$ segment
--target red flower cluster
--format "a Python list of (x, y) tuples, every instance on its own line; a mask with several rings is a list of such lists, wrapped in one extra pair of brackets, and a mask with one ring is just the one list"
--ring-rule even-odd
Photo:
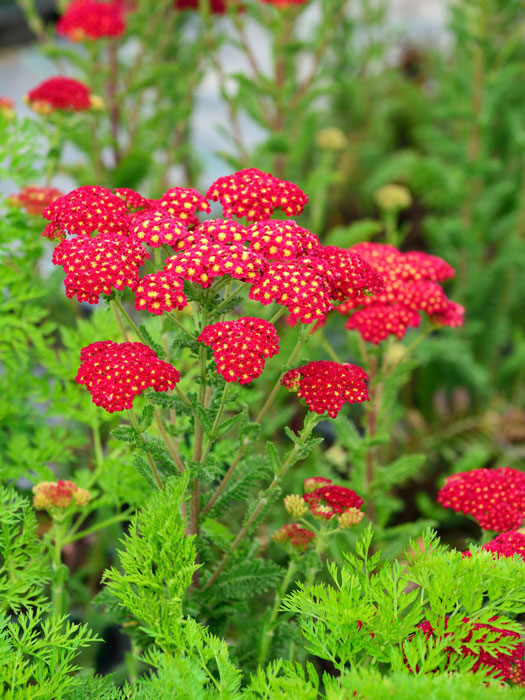
[(86, 489), (80, 488), (72, 481), (59, 480), (56, 482), (39, 482), (32, 490), (34, 495), (33, 502), (34, 508), (38, 510), (53, 508), (65, 509), (71, 505), (82, 506), (86, 505), (91, 499), (91, 494)]
[(187, 237), (188, 233), (186, 226), (181, 218), (171, 216), (161, 211), (157, 210), (151, 211), (147, 210), (133, 217), (133, 225), (132, 232), (134, 237), (139, 241), (147, 244), (153, 247), (159, 247), (164, 244), (174, 246)]
[(293, 391), (297, 390), (299, 398), (304, 398), (309, 410), (321, 414), (328, 412), (330, 417), (335, 418), (345, 402), (352, 403), (359, 403), (370, 400), (365, 382), (369, 377), (361, 367), (346, 363), (341, 364), (330, 361), (313, 361), (302, 367), (290, 370), (284, 374), (281, 380), (282, 385)]
[(106, 188), (98, 186), (82, 186), (57, 199), (44, 210), (43, 215), (51, 223), (46, 226), (42, 235), (48, 238), (64, 238), (66, 234), (81, 236), (88, 236), (96, 230), (101, 233), (116, 234), (128, 234), (128, 225), (126, 217), (127, 211), (126, 205), (122, 198), (114, 194)]
[(197, 340), (212, 348), (218, 372), (228, 382), (248, 383), (262, 374), (266, 360), (279, 352), (279, 339), (274, 327), (270, 322), (256, 318), (244, 317), (233, 321), (219, 322), (204, 328)]
[(309, 198), (293, 183), (281, 180), (268, 173), (252, 168), (239, 171), (232, 175), (222, 177), (212, 184), (205, 197), (214, 201), (220, 201), (226, 218), (235, 217), (240, 218), (246, 217), (247, 221), (257, 221), (270, 218), (274, 211), (280, 209), (288, 216), (297, 216), (301, 214)]
[(229, 219), (209, 219), (197, 226), (194, 230), (195, 236), (202, 236), (211, 238), (215, 242), (220, 244), (233, 243), (242, 243), (248, 240), (248, 232), (246, 228), (239, 223)]
[(304, 480), (304, 492), (307, 494), (313, 491), (323, 485), (332, 483), (330, 479), (322, 477), (309, 477)]
[(30, 185), (22, 188), (18, 194), (9, 196), (9, 203), (23, 208), (31, 215), (42, 215), (47, 206), (63, 195), (58, 189), (50, 187), (43, 187), (34, 185)]
[(525, 516), (525, 473), (509, 467), (503, 467), (495, 469), (479, 469), (455, 474), (447, 478), (445, 485), (439, 492), (438, 500), (443, 506), (474, 517), (482, 529), (500, 532), (519, 528)]
[(122, 289), (127, 286), (133, 289), (137, 282), (140, 267), (149, 256), (141, 245), (129, 237), (115, 234), (103, 233), (92, 239), (88, 236), (78, 236), (72, 239), (64, 240), (53, 251), (53, 264), (62, 266), (67, 274), (64, 282), (67, 297), (71, 298), (76, 295), (79, 301), (86, 301), (92, 304), (97, 304), (100, 294), (110, 294), (113, 289)]
[[(228, 5), (228, 0), (209, 0), (209, 9), (212, 14), (223, 14), (226, 12)], [(198, 10), (200, 6), (199, 4), (199, 0), (175, 0), (174, 7), (179, 10)]]
[(48, 114), (54, 111), (82, 111), (89, 110), (92, 106), (92, 99), (88, 88), (82, 83), (76, 80), (61, 76), (48, 79), (29, 92), (26, 99), (29, 105), (37, 112), (43, 114)]
[(125, 31), (125, 24), (122, 0), (115, 0), (111, 2), (100, 2), (96, 0), (73, 0), (57, 23), (57, 33), (67, 37), (73, 41), (81, 41), (85, 39), (97, 39), (107, 37), (117, 37)]
[(352, 490), (348, 488), (332, 484), (330, 479), (321, 479), (326, 484), (310, 491), (306, 490), (307, 486), (306, 482), (312, 480), (305, 480), (305, 494), (303, 498), (309, 506), (311, 512), (314, 516), (329, 519), (353, 509), (359, 509), (363, 503), (363, 499)]
[(132, 408), (134, 398), (150, 386), (156, 393), (173, 389), (180, 378), (179, 372), (172, 365), (160, 360), (149, 347), (141, 343), (116, 343), (112, 341), (94, 342), (80, 351), (81, 364), (75, 381), (84, 385), (92, 395), (95, 405), (100, 406), (110, 413)]
[(350, 250), (341, 249), (335, 246), (323, 246), (319, 252), (321, 256), (331, 267), (334, 273), (331, 296), (335, 300), (344, 302), (350, 298), (359, 299), (364, 299), (364, 292), (369, 295), (381, 293), (384, 288), (382, 277), (358, 254)]
[[(508, 531), (497, 536), (490, 542), (481, 547), (482, 550), (492, 552), (498, 557), (500, 556), (509, 558), (517, 553), (525, 562), (525, 535), (517, 531)], [(472, 557), (471, 551), (467, 551), (462, 553), (464, 557)]]
[(391, 334), (401, 339), (409, 326), (416, 327), (420, 322), (419, 312), (423, 311), (428, 314), (432, 322), (441, 325), (457, 326), (462, 324), (464, 308), (448, 299), (438, 283), (454, 276), (454, 269), (440, 258), (420, 252), (402, 253), (392, 246), (375, 243), (361, 243), (352, 247), (351, 251), (355, 252), (377, 271), (384, 281), (384, 291), (359, 299), (352, 299), (340, 307), (339, 312), (344, 313), (352, 312), (359, 306), (364, 307), (351, 314), (345, 327), (357, 330), (367, 342), (379, 343)]
[(320, 246), (320, 242), (316, 235), (298, 225), (293, 221), (284, 221), (272, 219), (258, 221), (248, 228), (248, 236), (252, 243), (251, 247), (267, 260), (289, 260), (307, 255)]
[(272, 539), (276, 542), (284, 544), (288, 542), (296, 549), (305, 551), (310, 541), (315, 538), (315, 534), (308, 529), (295, 524), (286, 524), (274, 532)]
[(252, 281), (258, 276), (262, 261), (251, 251), (238, 242), (227, 245), (215, 243), (211, 239), (201, 235), (190, 234), (180, 244), (183, 248), (182, 252), (177, 255), (167, 258), (164, 269), (186, 280), (194, 282), (205, 288), (209, 288), (215, 278), (227, 274), (236, 279), (243, 281)]
[(181, 279), (171, 274), (160, 271), (147, 275), (138, 281), (135, 291), (135, 308), (138, 310), (145, 310), (156, 315), (160, 315), (165, 311), (170, 311), (174, 309), (181, 310), (187, 305), (188, 301), (184, 293), (184, 286)]
[(197, 211), (210, 212), (211, 208), (207, 200), (196, 190), (192, 188), (185, 188), (177, 187), (171, 189), (164, 193), (160, 200), (156, 203), (162, 212), (163, 210), (171, 216), (177, 217), (186, 222), (186, 225), (197, 225), (200, 223), (198, 218), (194, 216)]
[[(481, 668), (491, 673), (493, 678), (513, 682), (519, 685), (525, 685), (525, 649), (520, 640), (520, 636), (517, 632), (500, 629), (492, 625), (480, 623), (474, 623), (468, 633), (458, 641), (462, 644), (461, 651), (464, 657), (476, 657), (476, 661), (470, 670), (474, 673)], [(480, 645), (478, 652), (472, 649), (473, 632), (479, 630), (486, 630), (490, 633), (500, 633), (496, 639), (489, 639), (487, 634), (480, 638), (476, 635), (476, 646)], [(429, 640), (436, 632), (429, 622), (425, 620), (418, 626)], [(494, 648), (503, 638), (509, 643), (516, 642), (507, 652), (498, 651)], [(449, 655), (456, 651), (452, 646), (446, 650)], [(445, 636), (453, 637), (453, 633), (446, 632)], [(463, 623), (468, 623), (470, 618), (463, 618)], [(445, 619), (445, 628), (449, 620)]]
[(9, 98), (0, 96), (0, 115), (2, 115), (9, 120), (15, 117), (15, 104), (13, 100)]

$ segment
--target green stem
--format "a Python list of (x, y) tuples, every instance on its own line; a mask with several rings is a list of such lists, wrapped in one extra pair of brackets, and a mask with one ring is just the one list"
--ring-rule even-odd
[(136, 417), (132, 409), (129, 413), (132, 425), (137, 433), (142, 444), (145, 450), (146, 457), (150, 466), (151, 471), (155, 482), (159, 489), (163, 489), (163, 483), (159, 472), (155, 464), (153, 457), (150, 452), (141, 431)]
[(66, 537), (63, 544), (67, 544), (74, 542), (109, 526), (129, 519), (130, 516), (134, 509), (131, 508), (117, 515), (100, 522), (82, 531), (73, 533), (70, 531)]
[(53, 573), (54, 573), (51, 588), (51, 597), (54, 613), (57, 618), (61, 617), (64, 613), (63, 606), (63, 583), (62, 576), (57, 574), (58, 570), (62, 567), (62, 562), (61, 555), (63, 544), (63, 534), (62, 523), (53, 521), (52, 529), (50, 534), (52, 539), (52, 545), (50, 549)]
[(245, 288), (252, 283), (244, 282), (235, 289), (232, 293), (225, 297), (221, 303), (214, 311), (214, 313), (218, 313), (235, 297)]
[(309, 569), (305, 581), (305, 587), (308, 588), (313, 584), (314, 580), (322, 565), (322, 554), (325, 548), (328, 532), (328, 523), (323, 523), (317, 532), (315, 542), (316, 542), (314, 551), (317, 556), (314, 564)]
[(337, 363), (342, 364), (342, 360), (341, 360), (330, 342), (324, 333), (322, 329), (318, 329), (316, 334), (319, 338), (322, 346), (326, 351), (333, 361)]
[(276, 323), (278, 319), (282, 317), (287, 310), (287, 308), (283, 306), (281, 306), (278, 310), (272, 317), (269, 322), (269, 323), (274, 324)]
[[(128, 314), (120, 300), (116, 298), (114, 301), (115, 305), (123, 316), (124, 316), (130, 327), (132, 328), (136, 335), (142, 343), (147, 344), (147, 342), (137, 326), (131, 318), (129, 314)], [(122, 329), (123, 326), (120, 324)]]
[(317, 414), (308, 413), (306, 417), (303, 429), (298, 439), (278, 473), (275, 474), (271, 483), (266, 491), (261, 495), (257, 504), (232, 543), (228, 552), (225, 553), (214, 573), (206, 584), (205, 589), (209, 588), (217, 579), (226, 566), (234, 552), (238, 547), (271, 498), (273, 492), (279, 486), (291, 465), (295, 462), (298, 455), (303, 448), (317, 422), (321, 419)]
[(266, 662), (275, 631), (277, 618), (280, 606), (283, 598), (297, 569), (294, 559), (290, 559), (287, 571), (281, 585), (276, 589), (274, 602), (270, 616), (263, 628), (261, 644), (258, 660), (258, 666), (263, 666)]
[(158, 409), (154, 406), (153, 408), (155, 420), (161, 434), (162, 438), (169, 453), (178, 468), (182, 472), (186, 471), (180, 457), (177, 452), (168, 433), (167, 432), (163, 421)]
[(174, 313), (170, 312), (166, 312), (166, 317), (176, 325), (176, 326), (193, 340), (195, 340), (195, 335), (188, 330), (184, 326), (176, 317)]
[(219, 406), (212, 428), (210, 437), (207, 442), (202, 457), (202, 463), (205, 463), (211, 448), (215, 440), (215, 434), (218, 427), (227, 401), (227, 397), (230, 385), (230, 384), (226, 382), (224, 388), (223, 393), (221, 397)]

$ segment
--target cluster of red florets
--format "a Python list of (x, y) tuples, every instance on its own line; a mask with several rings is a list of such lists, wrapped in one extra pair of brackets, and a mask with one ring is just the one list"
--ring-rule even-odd
[(290, 390), (297, 391), (299, 398), (304, 398), (309, 410), (321, 414), (327, 412), (331, 418), (335, 418), (345, 402), (352, 403), (360, 403), (369, 400), (366, 383), (368, 376), (364, 370), (357, 366), (345, 363), (342, 364), (330, 361), (313, 361), (304, 366), (286, 372), (281, 380), (281, 384)]
[(297, 216), (301, 214), (309, 198), (295, 184), (281, 180), (268, 173), (252, 168), (239, 171), (232, 175), (222, 177), (212, 184), (206, 195), (208, 199), (221, 202), (225, 217), (245, 218), (249, 221), (257, 221), (270, 218), (274, 210), (282, 210), (286, 216)]
[[(230, 2), (229, 0), (209, 0), (209, 11), (213, 14), (224, 14), (226, 11)], [(175, 0), (174, 5), (178, 10), (198, 10), (200, 6), (199, 0)]]
[(93, 238), (86, 236), (78, 236), (72, 239), (63, 240), (53, 251), (53, 264), (62, 266), (66, 274), (64, 282), (67, 297), (71, 298), (76, 295), (79, 301), (86, 301), (92, 304), (97, 303), (101, 294), (110, 295), (113, 289), (120, 290), (126, 287), (135, 288), (138, 280), (139, 268), (149, 256), (141, 245), (129, 237), (113, 234), (103, 233)]
[(184, 293), (184, 286), (181, 279), (166, 272), (161, 271), (147, 275), (139, 280), (135, 288), (135, 308), (138, 310), (145, 310), (156, 315), (160, 315), (165, 311), (170, 311), (174, 309), (181, 310), (187, 305), (188, 301)]
[(158, 393), (172, 389), (180, 378), (179, 372), (170, 364), (160, 360), (148, 346), (137, 342), (116, 343), (112, 341), (94, 342), (81, 350), (81, 364), (75, 381), (84, 385), (92, 395), (94, 403), (110, 413), (132, 408), (134, 398), (150, 386)]
[[(517, 554), (525, 561), (525, 535), (517, 531), (510, 531), (501, 533), (490, 542), (481, 547), (482, 550), (491, 552), (498, 557), (505, 557), (509, 558)], [(464, 557), (471, 557), (473, 552), (467, 551), (462, 553)]]
[(42, 215), (47, 206), (64, 194), (55, 188), (30, 185), (22, 188), (18, 194), (9, 196), (9, 203), (23, 208), (31, 215)]
[(35, 111), (43, 114), (47, 114), (57, 110), (64, 111), (82, 111), (89, 110), (92, 106), (92, 101), (90, 92), (87, 86), (77, 80), (58, 75), (43, 82), (27, 94), (27, 102)]
[(392, 246), (376, 243), (361, 243), (352, 247), (351, 251), (355, 252), (366, 262), (375, 269), (384, 281), (384, 289), (378, 293), (359, 299), (351, 299), (338, 309), (342, 313), (352, 312), (345, 326), (350, 329), (356, 329), (367, 342), (379, 343), (389, 335), (394, 335), (401, 339), (405, 334), (408, 327), (418, 326), (420, 322), (419, 312), (425, 312), (436, 325), (460, 326), (463, 322), (464, 308), (449, 300), (438, 283), (454, 276), (454, 269), (440, 258), (421, 252), (402, 253)]
[(91, 495), (88, 490), (79, 487), (72, 481), (59, 480), (55, 482), (39, 482), (33, 489), (33, 504), (36, 510), (53, 509), (64, 509), (69, 508), (72, 504), (78, 506), (85, 506), (91, 499)]
[(328, 520), (351, 510), (359, 510), (363, 503), (363, 499), (351, 489), (333, 484), (330, 479), (317, 478), (317, 483), (322, 483), (324, 484), (312, 489), (312, 482), (315, 481), (311, 478), (305, 480), (304, 494), (303, 499), (308, 505), (312, 514), (316, 517), (324, 518)]
[(150, 211), (146, 210), (133, 217), (133, 222), (132, 231), (135, 238), (139, 241), (153, 247), (160, 247), (163, 245), (175, 246), (178, 242), (184, 240), (188, 234), (188, 230), (181, 218), (173, 217), (161, 211), (157, 210)]
[(116, 37), (122, 34), (125, 29), (124, 8), (121, 0), (115, 0), (111, 2), (100, 2), (96, 0), (73, 0), (57, 23), (57, 32), (73, 41), (81, 41), (85, 39), (97, 39), (107, 37)]
[(266, 360), (279, 352), (279, 339), (274, 327), (270, 322), (256, 318), (244, 317), (233, 321), (219, 322), (204, 328), (197, 340), (212, 348), (218, 374), (222, 375), (227, 382), (248, 383), (262, 374)]
[[(445, 650), (449, 655), (458, 652), (458, 642), (462, 644), (460, 653), (465, 657), (476, 657), (476, 661), (470, 670), (474, 673), (480, 669), (484, 669), (494, 678), (512, 682), (518, 685), (525, 685), (525, 649), (517, 632), (500, 629), (492, 625), (481, 623), (475, 623), (470, 626), (469, 632), (458, 640), (454, 640), (454, 645)], [(430, 623), (426, 620), (418, 626), (428, 639), (435, 635), (435, 631)], [(497, 650), (497, 646), (503, 640), (512, 646), (506, 651)], [(479, 637), (476, 634), (476, 643), (472, 642), (474, 632), (479, 630), (485, 630), (490, 634)], [(445, 636), (453, 637), (454, 633), (446, 632)], [(469, 618), (463, 618), (463, 623), (470, 623)], [(494, 633), (499, 633), (495, 640)], [(445, 623), (445, 629), (448, 621), (446, 618)], [(475, 644), (476, 649), (471, 648)]]
[(276, 542), (283, 544), (287, 543), (291, 544), (293, 548), (303, 551), (306, 549), (311, 540), (315, 539), (315, 534), (308, 529), (295, 524), (286, 524), (274, 532), (272, 539)]
[(481, 469), (455, 474), (447, 478), (445, 485), (439, 492), (438, 500), (443, 506), (474, 517), (482, 529), (486, 530), (503, 531), (517, 529), (525, 517), (525, 473), (509, 467), (504, 467), (495, 469)]
[(267, 260), (280, 260), (285, 261), (307, 255), (320, 246), (320, 242), (316, 235), (303, 228), (293, 221), (284, 221), (273, 219), (254, 222), (248, 229), (248, 236), (252, 243), (251, 247)]

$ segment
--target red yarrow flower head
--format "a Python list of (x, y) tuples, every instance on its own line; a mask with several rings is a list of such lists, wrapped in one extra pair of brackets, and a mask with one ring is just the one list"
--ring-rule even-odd
[(330, 479), (322, 477), (309, 477), (304, 480), (304, 492), (309, 493), (324, 485), (332, 483)]
[(451, 508), (457, 512), (472, 516), (478, 523), (482, 529), (500, 532), (519, 528), (525, 516), (525, 473), (509, 467), (501, 467), (496, 469), (478, 469), (467, 472), (458, 473), (448, 477), (445, 484), (438, 494), (438, 502), (447, 508)]
[(58, 76), (49, 79), (43, 82), (28, 93), (25, 99), (29, 105), (35, 111), (40, 114), (49, 114), (55, 111), (73, 111), (77, 112), (84, 111), (91, 109), (93, 105), (92, 97), (87, 86), (76, 80), (62, 76)]
[(132, 408), (135, 397), (150, 387), (156, 392), (163, 392), (174, 388), (180, 379), (180, 374), (172, 365), (159, 359), (152, 349), (146, 345), (136, 342), (116, 343), (112, 341), (100, 341), (81, 349), (81, 364), (76, 377), (77, 382), (84, 385), (92, 395), (93, 404), (104, 408), (109, 413)]
[(334, 272), (334, 276), (331, 282), (332, 292), (332, 299), (343, 302), (349, 299), (361, 300), (365, 293), (369, 295), (382, 293), (384, 286), (383, 280), (376, 270), (359, 255), (352, 251), (339, 248), (335, 246), (323, 246), (316, 253), (329, 263)]
[[(510, 531), (501, 533), (490, 542), (482, 546), (481, 550), (492, 552), (497, 557), (504, 557), (509, 558), (517, 554), (525, 561), (525, 534), (517, 531)], [(462, 553), (464, 557), (471, 557), (473, 552), (467, 551)]]
[(247, 229), (248, 236), (251, 241), (251, 248), (261, 255), (265, 260), (289, 260), (304, 256), (316, 251), (321, 245), (316, 235), (292, 221), (283, 221), (275, 219), (257, 221)]
[(409, 327), (416, 327), (420, 321), (420, 312), (426, 313), (432, 322), (438, 325), (460, 326), (463, 321), (463, 308), (448, 299), (439, 283), (453, 276), (455, 271), (448, 263), (440, 258), (421, 252), (402, 253), (393, 246), (367, 242), (355, 245), (350, 250), (356, 253), (382, 277), (384, 284), (384, 288), (360, 299), (352, 299), (337, 309), (342, 313), (351, 315), (345, 327), (357, 330), (365, 340), (376, 343), (380, 342), (390, 335), (394, 335), (401, 340)]
[(281, 180), (268, 173), (253, 168), (239, 171), (231, 175), (221, 177), (211, 185), (206, 195), (211, 201), (221, 201), (225, 218), (245, 218), (249, 221), (258, 221), (264, 219), (269, 219), (275, 210), (282, 210), (286, 216), (297, 216), (301, 214), (308, 199), (305, 193), (296, 185), (290, 182)]
[(164, 245), (176, 246), (179, 242), (184, 240), (188, 235), (188, 230), (182, 218), (169, 215), (163, 211), (157, 210), (153, 211), (147, 210), (133, 217), (133, 222), (131, 228), (133, 236), (139, 241), (147, 244), (153, 247), (160, 247)]
[(244, 317), (233, 321), (219, 322), (206, 327), (199, 336), (197, 340), (212, 348), (217, 371), (228, 382), (237, 382), (241, 384), (245, 384), (260, 376), (264, 368), (265, 361), (279, 352), (279, 338), (272, 324), (264, 320), (250, 317)]
[[(445, 636), (450, 638), (454, 644), (444, 650), (449, 656), (453, 653), (461, 653), (464, 657), (477, 658), (470, 671), (474, 673), (481, 669), (491, 674), (493, 678), (512, 682), (522, 685), (525, 678), (525, 648), (521, 642), (520, 635), (515, 631), (501, 629), (492, 625), (483, 623), (469, 624), (469, 631), (458, 639), (456, 638), (457, 632), (445, 632)], [(418, 626), (429, 640), (436, 633), (429, 621), (425, 620)], [(510, 647), (505, 651), (498, 650), (497, 647), (504, 640)], [(469, 618), (465, 617), (463, 623), (470, 623)], [(478, 635), (478, 632), (486, 630), (487, 634)], [(448, 625), (448, 619), (445, 619), (445, 629)], [(458, 643), (463, 645), (458, 650)], [(498, 618), (492, 618), (493, 622)]]
[(0, 113), (5, 119), (10, 120), (15, 117), (15, 104), (13, 100), (9, 98), (0, 96)]
[(47, 206), (63, 195), (61, 191), (55, 188), (49, 187), (43, 187), (36, 185), (24, 186), (18, 194), (9, 196), (9, 204), (24, 208), (32, 216), (42, 215)]
[(215, 242), (220, 244), (235, 243), (245, 243), (248, 239), (248, 230), (239, 223), (230, 219), (210, 219), (203, 222), (196, 227), (193, 232), (196, 237), (201, 236), (208, 238)]
[(351, 489), (330, 483), (330, 484), (322, 486), (304, 495), (304, 499), (309, 506), (311, 512), (315, 517), (329, 519), (351, 510), (354, 522), (359, 522), (361, 518), (357, 516), (354, 510), (358, 511), (363, 503), (363, 499)]
[(42, 235), (51, 239), (60, 239), (67, 235), (88, 236), (95, 231), (110, 234), (129, 235), (129, 228), (126, 205), (122, 198), (116, 195), (108, 189), (100, 186), (84, 186), (71, 191), (67, 194), (56, 199), (46, 207), (43, 213), (44, 218), (50, 221)]
[(138, 243), (129, 237), (105, 233), (92, 238), (88, 236), (78, 236), (72, 239), (63, 240), (53, 251), (53, 264), (62, 266), (66, 274), (65, 280), (66, 296), (70, 298), (77, 296), (78, 300), (96, 304), (101, 294), (109, 295), (114, 289), (119, 290), (127, 287), (134, 289), (138, 281), (139, 269), (149, 256), (145, 249)]
[(297, 391), (298, 397), (304, 399), (310, 411), (320, 414), (327, 412), (330, 417), (335, 418), (345, 402), (351, 403), (360, 403), (369, 400), (366, 383), (368, 376), (362, 368), (348, 363), (342, 364), (330, 361), (314, 361), (296, 369), (292, 369), (285, 373), (281, 380), (281, 384), (290, 390)]
[(201, 222), (194, 214), (199, 211), (209, 213), (211, 209), (209, 202), (196, 190), (192, 188), (186, 188), (176, 187), (170, 189), (163, 194), (160, 200), (156, 203), (156, 207), (168, 214), (183, 220), (187, 226), (192, 225), (197, 225)]
[(57, 23), (57, 33), (75, 42), (90, 39), (94, 40), (103, 38), (120, 36), (125, 30), (124, 8), (121, 0), (116, 0), (109, 2), (94, 0), (73, 0)]
[(159, 271), (148, 275), (139, 280), (135, 289), (135, 309), (140, 310), (145, 310), (156, 315), (160, 315), (166, 311), (170, 311), (174, 309), (182, 310), (188, 303), (187, 298), (184, 293), (184, 285), (182, 280), (171, 274), (163, 271)]
[(282, 527), (275, 531), (272, 537), (273, 541), (283, 544), (289, 543), (294, 548), (298, 550), (303, 551), (307, 549), (309, 543), (315, 538), (315, 534), (308, 529), (295, 524), (285, 524)]
[[(213, 14), (224, 14), (227, 10), (229, 4), (230, 4), (229, 0), (209, 0), (209, 11)], [(174, 5), (177, 10), (198, 10), (200, 6), (199, 0), (175, 0)]]
[(48, 510), (59, 509), (63, 510), (70, 507), (71, 505), (79, 507), (86, 505), (91, 499), (91, 495), (88, 490), (78, 487), (74, 482), (70, 481), (59, 480), (55, 482), (40, 482), (33, 487), (33, 505), (36, 510)]
[(157, 200), (151, 200), (146, 198), (131, 188), (116, 188), (112, 191), (123, 200), (129, 210), (140, 210), (153, 207)]

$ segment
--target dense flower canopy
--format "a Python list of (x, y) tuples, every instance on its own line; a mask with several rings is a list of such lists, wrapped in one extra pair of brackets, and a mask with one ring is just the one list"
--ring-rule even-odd
[(42, 215), (47, 206), (63, 195), (61, 191), (52, 187), (45, 187), (34, 185), (23, 186), (19, 193), (10, 196), (8, 200), (10, 204), (24, 208), (30, 215)]
[(214, 201), (220, 201), (226, 218), (245, 218), (249, 221), (257, 221), (270, 218), (274, 211), (281, 210), (288, 216), (297, 216), (301, 214), (308, 199), (305, 193), (295, 184), (281, 180), (268, 173), (263, 172), (254, 168), (249, 168), (237, 172), (231, 175), (221, 177), (209, 187), (206, 197)]
[(501, 467), (496, 469), (480, 469), (455, 474), (447, 478), (446, 483), (438, 493), (438, 502), (446, 507), (473, 517), (479, 524), (482, 529), (500, 532), (516, 529), (520, 526), (525, 516), (525, 473), (509, 467)]
[(351, 313), (346, 324), (347, 328), (357, 330), (367, 342), (379, 343), (389, 335), (394, 335), (399, 339), (403, 338), (408, 327), (418, 326), (420, 322), (420, 312), (426, 313), (432, 322), (438, 325), (460, 326), (463, 322), (464, 308), (448, 299), (439, 283), (454, 276), (454, 269), (442, 259), (422, 252), (415, 252), (402, 253), (392, 246), (376, 243), (361, 243), (352, 247), (351, 251), (355, 252), (381, 276), (385, 285), (383, 290), (360, 299), (351, 299), (339, 308), (340, 313)]
[(234, 321), (218, 322), (205, 328), (197, 339), (212, 348), (217, 371), (228, 382), (248, 383), (262, 374), (266, 360), (279, 352), (279, 339), (274, 327), (271, 323), (261, 319), (248, 317), (243, 317)]
[(77, 80), (62, 76), (58, 76), (46, 80), (28, 93), (26, 98), (29, 105), (37, 112), (43, 114), (48, 114), (55, 111), (82, 111), (89, 110), (93, 106), (92, 101), (92, 97), (87, 86)]
[(281, 380), (281, 384), (290, 390), (297, 391), (299, 397), (304, 399), (310, 411), (320, 414), (327, 412), (331, 418), (335, 418), (345, 402), (352, 403), (360, 403), (369, 400), (366, 383), (368, 376), (364, 370), (357, 366), (345, 363), (342, 364), (330, 361), (313, 361), (299, 368), (290, 370), (284, 374)]
[[(444, 633), (455, 643), (446, 651), (449, 655), (458, 651), (458, 642), (462, 645), (459, 652), (466, 657), (475, 657), (476, 660), (470, 671), (486, 670), (496, 679), (510, 681), (522, 686), (525, 682), (525, 649), (517, 632), (501, 629), (492, 625), (480, 623), (473, 623), (470, 631), (459, 639), (453, 638), (457, 633)], [(436, 634), (430, 622), (426, 620), (418, 626), (429, 639)], [(506, 651), (497, 650), (496, 644), (504, 639), (511, 647)], [(476, 632), (486, 630), (489, 634), (479, 637)], [(472, 649), (474, 633), (476, 633), (476, 648)], [(463, 618), (464, 623), (470, 622), (468, 618)], [(445, 627), (447, 627), (448, 620), (445, 620)], [(494, 633), (499, 633), (495, 640)]]
[(88, 490), (78, 487), (74, 482), (70, 481), (59, 480), (55, 482), (40, 482), (33, 487), (33, 504), (35, 509), (40, 510), (53, 508), (66, 509), (72, 505), (83, 506), (87, 504), (91, 499), (91, 495)]
[(94, 342), (81, 350), (81, 364), (76, 377), (77, 382), (84, 385), (92, 395), (94, 403), (110, 413), (132, 408), (135, 397), (149, 387), (153, 388), (157, 393), (173, 389), (180, 378), (179, 372), (172, 365), (159, 359), (153, 350), (141, 343), (135, 342), (116, 343), (112, 341)]
[(73, 0), (57, 23), (57, 32), (73, 41), (81, 41), (87, 39), (96, 39), (108, 37), (116, 37), (122, 34), (125, 29), (124, 7), (121, 0), (114, 0), (110, 2), (95, 0)]
[[(517, 553), (525, 562), (525, 535), (517, 531), (508, 531), (502, 533), (495, 537), (492, 541), (485, 544), (481, 547), (482, 550), (491, 552), (497, 557), (511, 557)], [(468, 551), (463, 553), (463, 556), (468, 557), (472, 556), (472, 552)]]
[(135, 308), (138, 310), (145, 310), (156, 315), (160, 315), (165, 311), (170, 311), (174, 309), (181, 310), (189, 303), (184, 293), (184, 286), (182, 280), (174, 275), (161, 271), (147, 275), (139, 280), (135, 289)]

